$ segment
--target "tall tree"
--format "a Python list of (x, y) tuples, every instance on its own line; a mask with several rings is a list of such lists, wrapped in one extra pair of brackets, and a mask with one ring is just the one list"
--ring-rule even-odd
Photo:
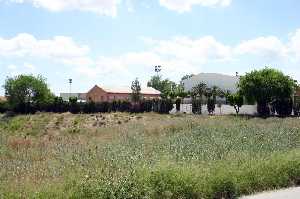
[(54, 98), (50, 91), (46, 82), (46, 79), (41, 76), (36, 77), (32, 75), (20, 75), (15, 77), (6, 79), (4, 87), (5, 89), (5, 94), (11, 107), (16, 111), (21, 112), (32, 112), (31, 108), (34, 106), (37, 107), (42, 106), (49, 103)]
[(132, 92), (131, 97), (132, 102), (136, 103), (140, 102), (141, 98), (141, 90), (140, 81), (139, 83), (138, 78), (136, 78), (132, 83), (131, 88)]
[(192, 96), (192, 101), (193, 113), (197, 114), (201, 114), (202, 112), (203, 96), (206, 92), (207, 86), (205, 83), (201, 83), (192, 88), (191, 92)]
[(244, 76), (240, 77), (240, 81), (238, 86), (240, 90), (241, 94), (245, 96), (247, 100), (252, 101), (256, 101), (258, 106), (258, 113), (262, 116), (269, 116), (270, 112), (269, 105), (271, 102), (278, 101), (283, 101), (290, 98), (294, 94), (294, 90), (296, 85), (294, 80), (290, 77), (283, 74), (282, 72), (275, 69), (265, 68), (261, 70), (255, 70), (249, 73)]

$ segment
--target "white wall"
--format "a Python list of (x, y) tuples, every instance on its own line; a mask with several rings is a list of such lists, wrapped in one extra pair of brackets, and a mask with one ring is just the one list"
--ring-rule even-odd
[[(218, 115), (224, 115), (235, 114), (236, 112), (234, 108), (232, 106), (228, 105), (222, 105), (221, 110), (216, 104), (215, 113), (213, 114)], [(240, 110), (240, 114), (244, 114), (253, 115), (257, 114), (257, 106), (255, 105), (243, 105)], [(192, 104), (181, 104), (180, 111), (181, 112), (183, 113), (192, 114)], [(202, 114), (207, 115), (208, 115), (207, 105), (202, 105)], [(172, 113), (176, 113), (176, 105), (174, 105), (174, 109), (170, 112)]]

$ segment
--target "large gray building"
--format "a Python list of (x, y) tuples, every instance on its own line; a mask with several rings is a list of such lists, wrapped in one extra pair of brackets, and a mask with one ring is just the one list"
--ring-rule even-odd
[(201, 73), (199, 74), (194, 76), (188, 79), (183, 81), (184, 85), (185, 91), (191, 91), (191, 89), (201, 83), (204, 83), (209, 87), (217, 86), (218, 87), (225, 91), (229, 90), (232, 94), (233, 93), (237, 91), (237, 85), (239, 81), (239, 76), (233, 76), (220, 74), (214, 73)]

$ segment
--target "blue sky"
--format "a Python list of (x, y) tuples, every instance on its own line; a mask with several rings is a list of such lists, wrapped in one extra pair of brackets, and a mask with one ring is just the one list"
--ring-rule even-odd
[[(206, 72), (215, 72), (234, 75), (237, 70), (241, 74), (251, 70), (269, 66), (279, 69), (296, 79), (300, 81), (300, 1), (295, 0), (166, 0), (19, 0), (0, 0), (0, 84), (3, 85), (6, 77), (21, 74), (40, 74), (47, 78), (47, 82), (54, 93), (67, 92), (68, 88), (67, 79), (74, 78), (73, 92), (85, 92), (96, 84), (107, 86), (118, 86), (129, 85), (136, 76), (144, 85), (154, 73), (153, 65), (163, 65), (162, 76), (177, 82), (183, 74)], [(0, 95), (5, 93), (1, 86)]]

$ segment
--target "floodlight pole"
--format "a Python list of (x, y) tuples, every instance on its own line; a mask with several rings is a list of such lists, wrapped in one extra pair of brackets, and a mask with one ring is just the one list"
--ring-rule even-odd
[(157, 74), (157, 76), (159, 76), (159, 72), (160, 73), (162, 69), (160, 68), (163, 68), (159, 65), (155, 66), (155, 71)]
[(71, 93), (72, 83), (73, 80), (71, 79), (69, 79), (69, 99), (71, 97)]

